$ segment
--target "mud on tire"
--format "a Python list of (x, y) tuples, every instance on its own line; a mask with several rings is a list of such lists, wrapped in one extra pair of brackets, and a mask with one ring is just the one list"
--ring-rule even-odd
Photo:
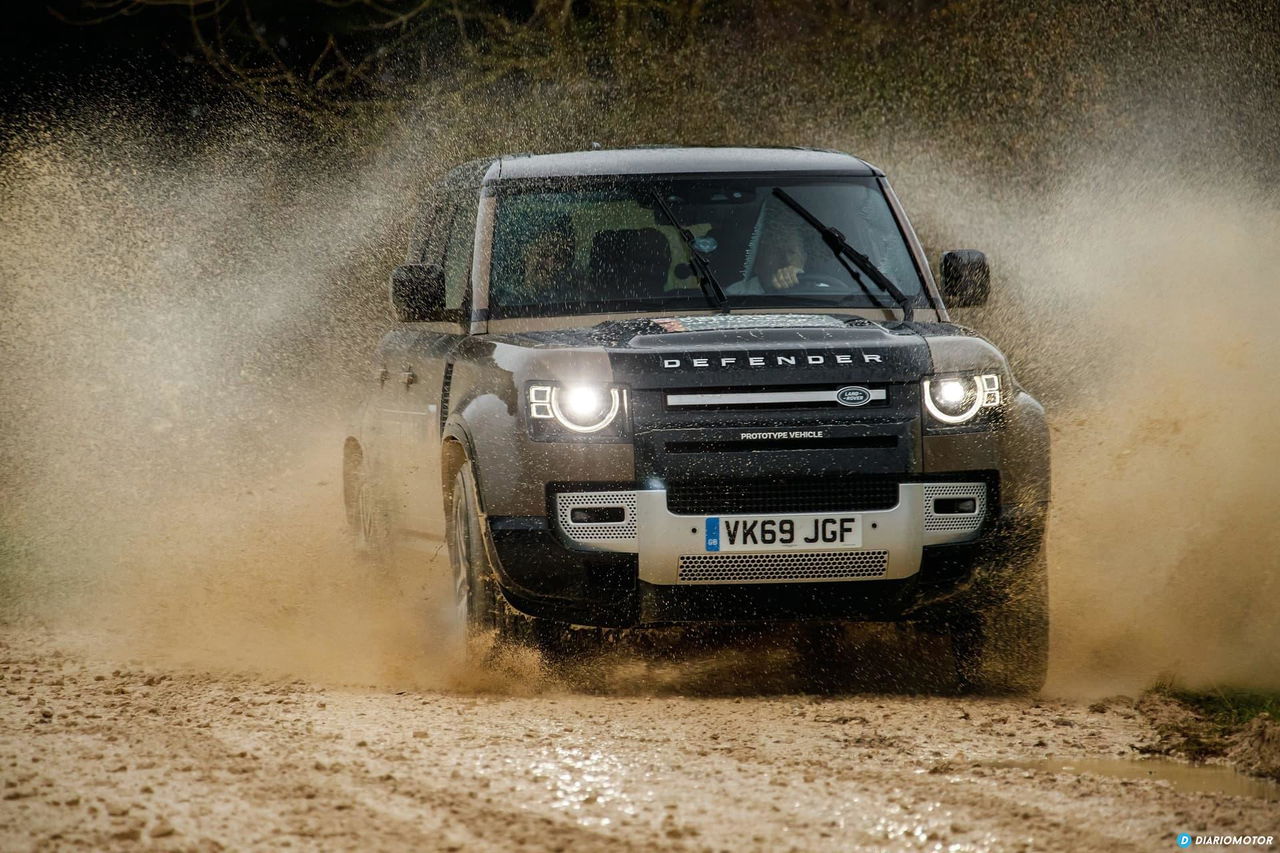
[(480, 636), (487, 632), (500, 632), (502, 624), (494, 574), (484, 542), (477, 492), (471, 465), (462, 464), (454, 480), (447, 529), (452, 584), (451, 588), (457, 620), (457, 628), (462, 634), (469, 651)]
[(498, 586), (492, 559), (485, 545), (477, 488), (471, 463), (463, 462), (454, 480), (447, 531), (458, 627), (463, 632), (468, 656), (476, 663), (485, 664), (496, 647), (524, 647), (536, 650), (550, 663), (575, 657), (599, 648), (603, 632), (599, 629), (575, 628), (556, 622), (527, 615), (516, 610), (506, 601)]

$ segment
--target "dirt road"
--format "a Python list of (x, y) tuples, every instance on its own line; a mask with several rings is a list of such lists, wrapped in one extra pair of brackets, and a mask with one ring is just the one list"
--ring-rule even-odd
[(1280, 806), (1261, 799), (1176, 791), (1167, 782), (1051, 772), (1007, 765), (1025, 759), (1132, 757), (1130, 746), (1152, 737), (1142, 715), (1123, 699), (1089, 705), (1062, 701), (869, 694), (838, 697), (788, 694), (746, 696), (592, 695), (555, 690), (522, 696), (343, 688), (126, 663), (39, 631), (8, 629), (3, 636), (0, 750), (4, 784), (0, 810), (0, 849), (200, 849), (286, 847), (341, 849), (643, 850), (1058, 849), (1084, 850), (1173, 849), (1175, 832), (1280, 834)]

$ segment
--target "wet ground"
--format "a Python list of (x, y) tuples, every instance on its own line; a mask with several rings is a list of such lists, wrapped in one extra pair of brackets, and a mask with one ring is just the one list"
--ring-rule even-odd
[(557, 689), (524, 696), (346, 688), (124, 662), (75, 639), (11, 628), (4, 632), (0, 708), (0, 849), (242, 849), (246, 848), (474, 850), (847, 850), (863, 848), (939, 850), (1170, 850), (1176, 833), (1280, 835), (1280, 805), (1257, 789), (1222, 782), (1231, 771), (1180, 769), (1195, 785), (1171, 776), (1169, 762), (1143, 762), (1130, 747), (1154, 736), (1133, 703), (898, 695), (592, 695)]
[(1121, 758), (1086, 758), (1050, 758), (1026, 761), (999, 762), (996, 766), (1025, 769), (1042, 772), (1100, 776), (1134, 780), (1150, 780), (1169, 784), (1177, 791), (1193, 793), (1214, 793), (1262, 799), (1271, 803), (1280, 803), (1280, 783), (1244, 773), (1227, 766), (1198, 764), (1152, 758), (1137, 760)]

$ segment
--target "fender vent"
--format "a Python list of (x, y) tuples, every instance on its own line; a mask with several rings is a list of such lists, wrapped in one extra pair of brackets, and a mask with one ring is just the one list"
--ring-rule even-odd
[(448, 417), (452, 374), (454, 366), (453, 362), (449, 362), (445, 365), (443, 377), (441, 393), (440, 414), (440, 428), (442, 433)]

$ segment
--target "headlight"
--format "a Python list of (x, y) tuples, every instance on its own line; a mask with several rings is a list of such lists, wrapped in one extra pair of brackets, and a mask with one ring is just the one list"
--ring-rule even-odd
[[(619, 417), (626, 405), (626, 389), (615, 386), (576, 383), (572, 384), (535, 384), (528, 387), (528, 414), (533, 423), (550, 421), (566, 430), (581, 435), (608, 434), (619, 435), (621, 425)], [(543, 430), (535, 429), (536, 437), (552, 437)], [(617, 422), (617, 428), (610, 430)]]
[(982, 409), (1000, 406), (1002, 398), (1000, 376), (995, 374), (978, 375), (936, 376), (923, 382), (925, 408), (935, 420), (945, 425), (958, 425), (967, 423), (975, 418)]

